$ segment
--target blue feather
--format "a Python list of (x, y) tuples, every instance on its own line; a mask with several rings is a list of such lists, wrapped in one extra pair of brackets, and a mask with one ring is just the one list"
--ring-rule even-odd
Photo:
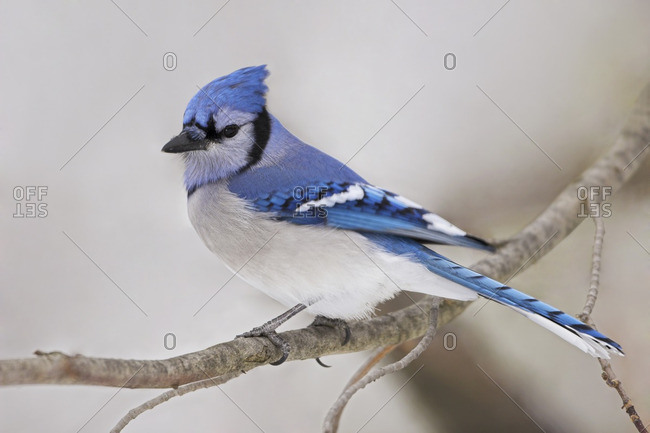
[(197, 124), (206, 129), (211, 117), (224, 107), (240, 111), (254, 113), (260, 113), (266, 104), (265, 95), (268, 89), (264, 82), (265, 78), (269, 75), (265, 65), (243, 68), (228, 75), (216, 79), (203, 87), (190, 101), (186, 109), (183, 120), (183, 126)]
[[(363, 183), (335, 182), (313, 182), (299, 187), (295, 187), (291, 190), (278, 190), (264, 193), (255, 198), (247, 197), (258, 211), (273, 213), (279, 219), (298, 224), (320, 224), (342, 229), (400, 235), (427, 242), (471, 247), (492, 251), (493, 247), (481, 240), (454, 228), (457, 233), (435, 228), (427, 218), (434, 214), (391, 192)], [(356, 188), (361, 198), (348, 200), (327, 205), (319, 205), (317, 201), (329, 198), (343, 197)]]
[(545, 326), (550, 330), (570, 342), (571, 335), (560, 331), (563, 329), (588, 343), (593, 342), (606, 349), (602, 353), (596, 347), (596, 354), (603, 357), (607, 357), (606, 352), (616, 352), (623, 356), (622, 346), (579, 320), (539, 300), (462, 266), (414, 241), (393, 236), (373, 234), (363, 234), (368, 238), (388, 251), (397, 254), (409, 255), (436, 274), (477, 292), (481, 296), (510, 307), (539, 323), (535, 316), (545, 319), (562, 329)]
[(253, 167), (234, 176), (229, 181), (229, 189), (241, 197), (248, 200), (254, 200), (272, 191), (285, 191), (292, 195), (296, 188), (312, 185), (315, 179), (321, 180), (326, 179), (333, 182), (367, 183), (362, 177), (333, 157), (299, 140), (288, 131), (282, 125), (275, 117), (271, 115), (271, 125), (273, 140), (267, 144), (264, 153), (266, 164)]

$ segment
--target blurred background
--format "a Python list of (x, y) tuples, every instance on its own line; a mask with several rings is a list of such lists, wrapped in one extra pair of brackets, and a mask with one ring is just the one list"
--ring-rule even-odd
[[(369, 1), (114, 1), (0, 2), (0, 357), (29, 357), (35, 349), (103, 357), (153, 359), (172, 357), (225, 341), (281, 313), (284, 308), (236, 278), (224, 285), (232, 273), (203, 246), (187, 219), (180, 158), (159, 152), (165, 142), (180, 131), (184, 108), (199, 86), (244, 66), (266, 63), (270, 69), (268, 107), (296, 136), (345, 162), (373, 183), (405, 195), (474, 234), (491, 239), (505, 239), (526, 225), (571, 181), (612, 146), (639, 92), (650, 78), (650, 3), (641, 1), (488, 2)], [(359, 392), (344, 413), (340, 431), (411, 432), (517, 431), (521, 432), (634, 431), (615, 392), (602, 383), (598, 362), (506, 308), (478, 301), (439, 333), (430, 350), (401, 375), (389, 376)], [(139, 417), (126, 432), (173, 431), (318, 432), (325, 413), (367, 353), (325, 357), (329, 370), (307, 361), (257, 369), (223, 386), (177, 398)], [(626, 187), (610, 199), (612, 214), (606, 221), (601, 291), (593, 316), (602, 331), (622, 344), (628, 356), (612, 362), (642, 416), (649, 423), (650, 291), (650, 165), (647, 161)], [(71, 386), (26, 386), (0, 389), (0, 431), (107, 431), (130, 409), (161, 391)], [(572, 314), (581, 311), (589, 282), (593, 224), (587, 220), (565, 241), (528, 270), (511, 279), (510, 284)], [(469, 266), (483, 253), (440, 247), (440, 252)], [(312, 321), (307, 315), (291, 320), (283, 329), (297, 328)], [(42, 197), (19, 197), (39, 186)], [(40, 206), (36, 217), (27, 217), (30, 207)]]

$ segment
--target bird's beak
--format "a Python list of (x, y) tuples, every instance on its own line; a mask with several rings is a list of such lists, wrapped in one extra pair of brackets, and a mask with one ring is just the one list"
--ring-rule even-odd
[(170, 153), (181, 153), (189, 151), (202, 150), (206, 150), (208, 145), (208, 140), (191, 140), (188, 136), (186, 132), (181, 132), (179, 135), (171, 139), (162, 149), (163, 152)]

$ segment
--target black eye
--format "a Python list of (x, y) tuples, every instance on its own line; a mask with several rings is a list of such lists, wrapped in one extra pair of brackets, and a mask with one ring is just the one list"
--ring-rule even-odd
[(230, 138), (234, 137), (237, 133), (239, 130), (239, 126), (235, 124), (230, 124), (223, 128), (222, 132), (225, 137)]

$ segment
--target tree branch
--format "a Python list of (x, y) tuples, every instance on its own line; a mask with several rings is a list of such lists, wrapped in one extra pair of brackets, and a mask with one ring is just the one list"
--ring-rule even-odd
[[(85, 357), (80, 355), (70, 356), (59, 352), (47, 353), (36, 352), (37, 358), (6, 360), (0, 361), (0, 385), (37, 384), (79, 384), (137, 388), (168, 388), (203, 380), (206, 374), (215, 377), (239, 371), (247, 371), (274, 361), (280, 357), (279, 350), (264, 338), (240, 338), (195, 352), (164, 360), (127, 360)], [(645, 87), (627, 123), (614, 146), (576, 181), (568, 185), (541, 215), (501, 247), (498, 252), (476, 263), (472, 269), (496, 279), (503, 279), (519, 268), (526, 268), (548, 252), (571, 232), (584, 219), (578, 217), (580, 201), (577, 196), (577, 188), (581, 186), (611, 186), (613, 193), (629, 179), (650, 152), (646, 150), (650, 144), (650, 87)], [(292, 350), (288, 360), (310, 359), (332, 354), (356, 352), (400, 343), (424, 335), (428, 324), (428, 315), (422, 313), (419, 306), (411, 306), (390, 314), (351, 324), (352, 340), (345, 346), (341, 346), (339, 331), (323, 327), (312, 327), (281, 333), (282, 338), (291, 344)], [(463, 311), (468, 304), (445, 300), (440, 303), (438, 326), (444, 325)]]

